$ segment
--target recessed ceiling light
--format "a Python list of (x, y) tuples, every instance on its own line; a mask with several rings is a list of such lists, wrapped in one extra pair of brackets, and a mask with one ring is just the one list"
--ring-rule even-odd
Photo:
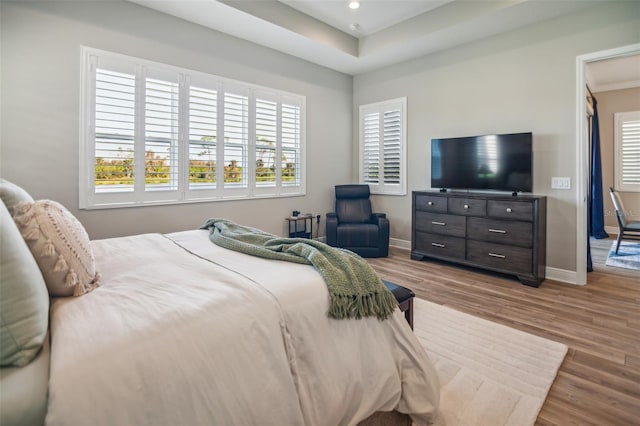
[(358, 1), (351, 1), (349, 4), (349, 8), (354, 9), (358, 9), (360, 6), (360, 2)]

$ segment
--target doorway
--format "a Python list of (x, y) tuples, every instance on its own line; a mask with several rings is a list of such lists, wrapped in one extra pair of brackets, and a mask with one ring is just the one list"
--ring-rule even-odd
[(635, 44), (578, 56), (576, 62), (577, 104), (576, 118), (577, 126), (576, 130), (577, 176), (576, 200), (577, 210), (576, 227), (577, 237), (576, 260), (576, 284), (587, 284), (587, 207), (589, 160), (588, 140), (586, 116), (586, 68), (589, 63), (627, 56), (640, 55), (640, 44)]

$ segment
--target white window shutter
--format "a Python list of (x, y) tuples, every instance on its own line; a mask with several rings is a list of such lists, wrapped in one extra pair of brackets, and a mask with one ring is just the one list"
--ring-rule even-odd
[(256, 185), (260, 187), (275, 187), (277, 182), (278, 170), (277, 152), (278, 150), (278, 106), (277, 102), (258, 98), (255, 105), (255, 116), (256, 138), (255, 142), (256, 162), (255, 173)]
[(401, 125), (401, 111), (398, 109), (392, 109), (384, 112), (384, 120), (383, 124), (384, 128), (383, 161), (384, 172), (383, 179), (385, 184), (398, 185), (401, 183), (401, 156), (402, 152), (401, 137), (402, 132)]
[(640, 185), (640, 119), (638, 120), (630, 120), (622, 123), (622, 181), (624, 185)]
[(281, 180), (283, 188), (290, 187), (299, 187), (302, 183), (302, 177), (301, 172), (303, 167), (302, 160), (302, 144), (301, 140), (302, 134), (302, 111), (301, 106), (288, 103), (282, 103), (281, 108), (281, 131), (282, 147), (281, 170)]
[(406, 189), (406, 128), (406, 98), (398, 99), (360, 106), (360, 182), (370, 185), (372, 193), (395, 195), (406, 195)]
[(614, 115), (615, 127), (615, 185), (617, 190), (623, 192), (640, 192), (640, 111), (617, 113)]
[(136, 75), (123, 73), (97, 68), (95, 75), (95, 121), (94, 125), (95, 133), (94, 156), (95, 160), (94, 169), (94, 185), (96, 193), (133, 192), (134, 188), (134, 156)]
[(191, 86), (189, 90), (189, 128), (188, 145), (189, 167), (189, 190), (210, 190), (216, 188), (217, 146), (217, 91), (208, 89)]
[(377, 185), (380, 181), (380, 135), (381, 131), (380, 126), (380, 112), (371, 112), (364, 115), (362, 131), (363, 132), (362, 165), (363, 170), (362, 177), (363, 183)]
[(145, 85), (145, 129), (144, 162), (145, 191), (158, 191), (177, 190), (178, 180), (178, 126), (179, 104), (179, 85), (175, 82), (152, 78), (146, 78)]
[(223, 113), (224, 121), (224, 139), (223, 143), (224, 151), (224, 164), (223, 171), (225, 188), (246, 188), (248, 185), (247, 179), (248, 167), (247, 159), (248, 137), (248, 97), (243, 95), (226, 92), (224, 95), (224, 109)]

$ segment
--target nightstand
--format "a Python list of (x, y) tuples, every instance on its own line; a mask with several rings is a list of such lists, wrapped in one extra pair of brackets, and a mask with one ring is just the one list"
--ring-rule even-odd
[(313, 235), (313, 224), (314, 216), (311, 214), (303, 214), (296, 216), (291, 216), (284, 219), (288, 221), (288, 232), (290, 238), (304, 238), (311, 239)]

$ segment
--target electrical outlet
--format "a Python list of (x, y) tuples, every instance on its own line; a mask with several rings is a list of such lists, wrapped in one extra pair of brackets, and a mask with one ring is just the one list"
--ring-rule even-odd
[(552, 189), (562, 189), (566, 190), (571, 189), (571, 178), (569, 177), (552, 177), (551, 186)]

